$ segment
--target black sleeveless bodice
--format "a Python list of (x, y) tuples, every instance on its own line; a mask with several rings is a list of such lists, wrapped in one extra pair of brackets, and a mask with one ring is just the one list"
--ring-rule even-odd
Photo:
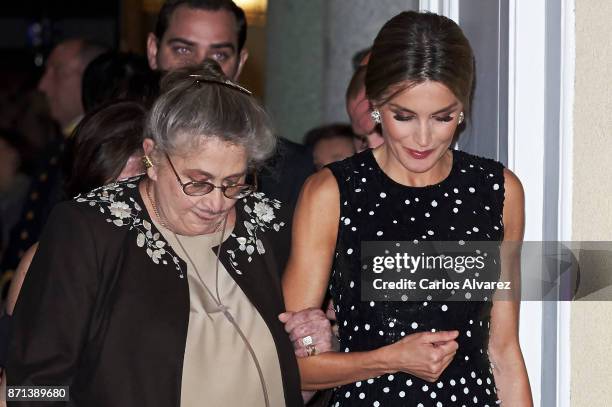
[(491, 301), (441, 302), (361, 301), (360, 274), (360, 253), (362, 241), (498, 241), (503, 239), (502, 215), (504, 198), (504, 184), (503, 167), (500, 163), (453, 150), (453, 164), (449, 176), (440, 183), (424, 187), (409, 187), (396, 183), (381, 170), (370, 149), (329, 166), (337, 181), (340, 193), (340, 218), (333, 270), (330, 285), (338, 322), (341, 351), (368, 351), (395, 342), (412, 333), (427, 331), (458, 330), (460, 334), (458, 338), (459, 348), (455, 357), (436, 383), (429, 383), (407, 373), (390, 374), (336, 388), (330, 406), (494, 406), (497, 401), (495, 385), (487, 351), (491, 305)]

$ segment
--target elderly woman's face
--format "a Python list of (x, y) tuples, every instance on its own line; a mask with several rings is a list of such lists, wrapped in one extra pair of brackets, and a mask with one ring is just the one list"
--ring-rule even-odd
[[(160, 155), (153, 174), (149, 173), (154, 182), (155, 198), (158, 209), (163, 219), (173, 231), (183, 235), (198, 235), (212, 233), (220, 229), (225, 217), (233, 214), (233, 208), (237, 201), (226, 197), (220, 188), (216, 188), (211, 192), (202, 196), (189, 196), (184, 193), (170, 164), (165, 156)], [(214, 137), (199, 145), (199, 149), (182, 154), (173, 154), (169, 155), (173, 165), (183, 184), (193, 181), (207, 181), (217, 186), (244, 183), (247, 170), (247, 154), (244, 147), (231, 144)]]

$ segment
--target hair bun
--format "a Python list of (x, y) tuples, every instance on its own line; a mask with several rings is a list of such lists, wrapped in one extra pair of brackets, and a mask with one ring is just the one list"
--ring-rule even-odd
[(216, 84), (229, 87), (249, 95), (253, 94), (249, 90), (233, 82), (229, 79), (225, 75), (219, 64), (215, 61), (211, 59), (206, 59), (199, 65), (183, 68), (167, 73), (162, 80), (161, 85), (160, 84), (162, 93), (175, 87), (179, 82), (183, 82), (187, 78), (194, 81), (188, 85), (194, 83), (203, 83)]

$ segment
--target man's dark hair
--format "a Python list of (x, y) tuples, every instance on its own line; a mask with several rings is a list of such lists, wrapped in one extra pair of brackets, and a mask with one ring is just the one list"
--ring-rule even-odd
[(309, 130), (304, 137), (304, 145), (311, 147), (314, 147), (319, 141), (337, 138), (344, 138), (352, 140), (357, 137), (353, 132), (350, 124), (336, 123), (335, 124), (323, 125)]
[(241, 51), (246, 41), (247, 35), (247, 24), (244, 11), (231, 0), (166, 0), (160, 10), (155, 29), (155, 34), (159, 42), (167, 30), (170, 18), (177, 7), (184, 5), (190, 8), (212, 11), (226, 10), (233, 14), (236, 20), (238, 33), (238, 47), (237, 52)]

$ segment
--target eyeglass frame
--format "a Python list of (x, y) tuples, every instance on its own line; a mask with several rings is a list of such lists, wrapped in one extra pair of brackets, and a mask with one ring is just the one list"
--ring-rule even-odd
[[(236, 200), (245, 198), (253, 193), (257, 191), (258, 185), (256, 173), (257, 172), (253, 171), (254, 185), (250, 184), (240, 184), (224, 185), (218, 186), (208, 181), (192, 181), (185, 183), (183, 183), (168, 154), (165, 152), (165, 156), (168, 161), (173, 172), (178, 182), (181, 187), (184, 194), (188, 196), (204, 196), (209, 194), (215, 189), (220, 189), (224, 196), (229, 199), (234, 199)], [(238, 198), (236, 197), (231, 197), (226, 194), (226, 190), (231, 187), (236, 187), (239, 186), (246, 186), (250, 187), (247, 194)], [(203, 194), (195, 195), (187, 193), (186, 188), (192, 185), (201, 185), (206, 184), (212, 186), (211, 190)]]

